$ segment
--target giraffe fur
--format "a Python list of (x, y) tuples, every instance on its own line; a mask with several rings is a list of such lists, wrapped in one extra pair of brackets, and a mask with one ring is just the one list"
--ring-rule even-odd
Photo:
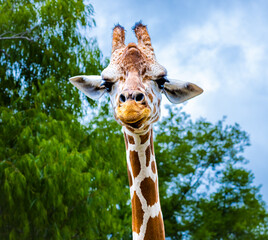
[[(158, 183), (157, 168), (153, 169), (154, 164), (152, 165), (153, 161), (155, 164), (155, 159), (152, 143), (153, 134), (151, 126), (147, 131), (142, 133), (138, 134), (128, 130), (127, 128), (123, 127), (124, 136), (126, 141), (128, 141), (127, 157), (127, 166), (130, 173), (131, 180), (132, 184), (130, 187), (130, 192), (132, 203), (134, 198), (138, 198), (141, 204), (142, 208), (140, 209), (132, 209), (132, 218), (134, 219), (132, 229), (133, 227), (133, 239), (141, 240), (142, 239), (164, 239), (164, 228), (162, 225), (163, 220), (159, 196)], [(138, 175), (135, 177), (132, 166), (130, 156), (130, 151), (136, 151), (138, 154), (138, 160), (140, 164), (140, 169)], [(146, 237), (147, 227), (150, 218), (155, 220), (154, 226), (156, 231), (150, 234), (150, 238)], [(155, 195), (152, 200), (150, 200), (148, 194), (145, 194), (146, 188), (142, 189), (142, 185), (145, 185), (151, 186), (154, 190), (149, 191)], [(147, 161), (148, 157), (146, 154), (146, 149), (150, 149), (150, 153), (149, 162)], [(129, 135), (135, 140), (130, 143), (129, 141)], [(137, 210), (143, 212), (143, 214), (136, 213)], [(137, 219), (137, 217), (142, 217), (142, 219)], [(158, 227), (159, 222), (162, 223)], [(145, 181), (151, 184), (146, 184)]]
[(113, 30), (112, 47), (112, 53), (109, 65), (102, 71), (101, 76), (87, 76), (81, 75), (70, 78), (70, 82), (89, 97), (96, 100), (106, 93), (109, 94), (115, 120), (121, 125), (125, 140), (127, 160), (127, 172), (129, 180), (131, 202), (132, 208), (132, 231), (134, 240), (161, 240), (165, 239), (165, 234), (163, 216), (161, 209), (159, 194), (157, 166), (155, 158), (153, 143), (153, 125), (159, 118), (161, 114), (162, 93), (173, 103), (178, 104), (196, 96), (204, 92), (201, 88), (192, 83), (169, 79), (167, 75), (167, 70), (161, 65), (157, 61), (148, 31), (146, 26), (140, 22), (135, 25), (133, 29), (137, 39), (138, 43), (133, 43), (125, 44), (125, 30), (121, 25), (117, 24)]

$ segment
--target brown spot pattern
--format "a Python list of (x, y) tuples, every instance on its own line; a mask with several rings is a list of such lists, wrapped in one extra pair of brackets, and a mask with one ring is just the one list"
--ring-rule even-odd
[(140, 135), (141, 143), (142, 144), (143, 144), (148, 140), (150, 133), (150, 132), (149, 130), (146, 134), (142, 135)]
[(134, 178), (137, 177), (141, 169), (141, 167), (139, 159), (138, 152), (136, 151), (130, 151), (129, 154), (130, 161), (131, 165)]
[(162, 215), (160, 212), (159, 215), (153, 218), (151, 216), (148, 221), (145, 235), (144, 240), (164, 240), (165, 238), (165, 234), (163, 220)]
[(127, 126), (125, 126), (129, 131), (133, 131), (133, 129)]
[(142, 181), (140, 185), (141, 191), (143, 195), (147, 202), (148, 206), (151, 206), (157, 203), (158, 199), (157, 184), (157, 180), (155, 183), (149, 176)]
[(149, 93), (148, 96), (151, 102), (153, 102), (153, 97), (151, 93)]
[(130, 144), (135, 144), (135, 142), (134, 137), (133, 137), (129, 135), (128, 136), (128, 140)]
[(148, 167), (149, 166), (150, 158), (150, 147), (149, 145), (145, 151), (146, 159), (146, 166)]
[(152, 161), (151, 164), (151, 168), (154, 174), (156, 173), (156, 166), (155, 161)]
[(142, 209), (142, 205), (136, 193), (136, 191), (134, 191), (133, 197), (131, 201), (132, 203), (132, 230), (137, 233), (139, 234), (141, 225), (142, 225), (143, 221), (144, 211)]
[(132, 178), (131, 174), (129, 170), (129, 168), (127, 165), (127, 170), (129, 182), (129, 186), (131, 187), (133, 185)]
[(150, 125), (148, 125), (144, 127), (144, 131), (147, 131), (149, 129)]
[(123, 54), (120, 59), (122, 67), (130, 73), (131, 72), (138, 72), (147, 65), (144, 58), (143, 55), (139, 49), (138, 51), (137, 45), (134, 43), (129, 43), (127, 47), (125, 49)]
[(153, 136), (153, 130), (151, 130), (151, 137), (150, 141), (151, 151), (154, 156), (154, 149)]
[(155, 95), (155, 91), (154, 93), (153, 87), (151, 90), (153, 95)]

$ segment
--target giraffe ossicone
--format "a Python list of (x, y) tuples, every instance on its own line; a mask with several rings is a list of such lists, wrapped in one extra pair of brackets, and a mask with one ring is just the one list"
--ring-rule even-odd
[(152, 124), (158, 120), (160, 116), (160, 106), (163, 93), (173, 103), (181, 103), (202, 93), (203, 89), (192, 83), (168, 79), (166, 69), (157, 62), (148, 32), (146, 26), (139, 22), (133, 27), (138, 43), (130, 43), (125, 46), (125, 31), (122, 26), (116, 25), (113, 30), (112, 49), (112, 53), (109, 65), (102, 72), (101, 76), (77, 76), (70, 78), (70, 82), (89, 97), (96, 100), (106, 93), (110, 95), (111, 103), (116, 121), (122, 126), (125, 140), (127, 159), (127, 171), (129, 180), (132, 210), (132, 223), (133, 239), (138, 240), (159, 240), (165, 239), (164, 225), (159, 196), (158, 185), (158, 179), (156, 163), (153, 144), (153, 135)]

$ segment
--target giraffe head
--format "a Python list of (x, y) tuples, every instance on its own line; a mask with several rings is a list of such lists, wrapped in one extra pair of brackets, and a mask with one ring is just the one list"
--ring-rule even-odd
[(118, 123), (134, 132), (142, 132), (147, 129), (150, 125), (158, 120), (160, 116), (160, 106), (163, 92), (172, 103), (180, 103), (185, 101), (202, 93), (202, 89), (192, 83), (168, 79), (166, 69), (156, 61), (154, 50), (151, 44), (151, 40), (146, 27), (142, 23), (138, 23), (133, 27), (138, 43), (130, 43), (125, 46), (125, 31), (122, 26), (116, 25), (113, 30), (112, 53), (109, 65), (102, 72), (101, 76), (77, 76), (70, 78), (71, 83), (83, 92), (89, 97), (93, 99), (99, 99), (105, 93), (109, 94), (114, 112), (114, 116)]

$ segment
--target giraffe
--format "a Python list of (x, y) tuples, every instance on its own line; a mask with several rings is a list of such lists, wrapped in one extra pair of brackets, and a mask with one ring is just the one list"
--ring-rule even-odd
[(87, 75), (76, 76), (69, 79), (72, 84), (87, 95), (90, 98), (97, 100), (105, 93), (109, 94), (115, 120), (122, 126), (122, 131), (124, 135), (127, 159), (127, 172), (129, 181), (132, 211), (132, 235), (134, 240), (160, 240), (165, 239), (164, 222), (160, 204), (158, 184), (158, 177), (153, 142), (153, 132), (152, 125), (160, 118), (160, 106), (163, 93), (170, 102), (177, 104), (185, 101), (202, 93), (203, 89), (192, 83), (169, 79), (167, 77), (167, 70), (157, 62), (151, 42), (147, 27), (139, 22), (133, 27), (138, 43), (130, 43), (125, 46), (125, 29), (119, 24), (115, 26), (113, 30), (112, 47), (112, 53), (109, 65), (102, 71), (101, 76), (94, 75), (86, 76)]

